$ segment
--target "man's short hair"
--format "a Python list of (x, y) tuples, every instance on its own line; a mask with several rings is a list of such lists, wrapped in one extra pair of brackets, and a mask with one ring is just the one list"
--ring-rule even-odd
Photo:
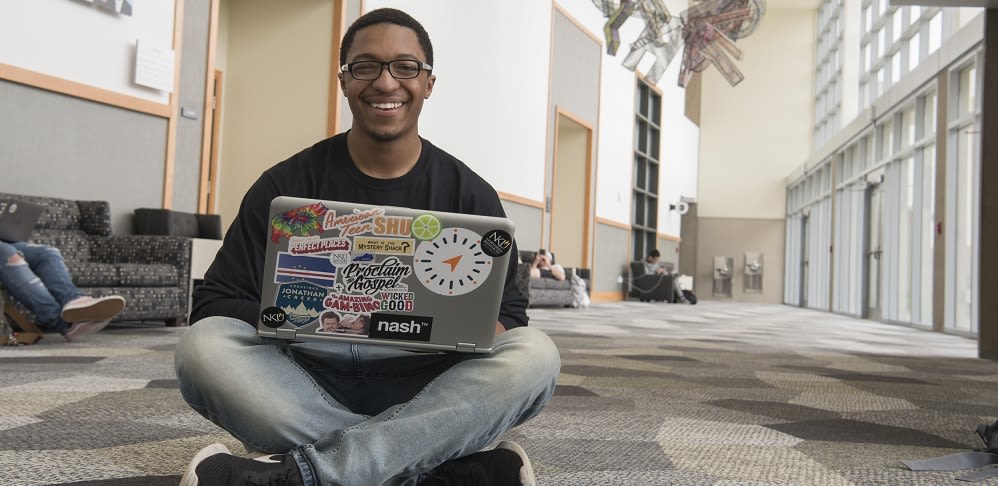
[(388, 8), (380, 8), (367, 13), (359, 17), (347, 30), (341, 42), (339, 65), (347, 64), (346, 56), (352, 46), (356, 33), (362, 29), (374, 25), (386, 23), (397, 25), (412, 30), (416, 33), (419, 43), (427, 58), (425, 62), (433, 66), (433, 48), (427, 32), (419, 22), (406, 13), (396, 9)]
[(660, 252), (656, 249), (652, 249), (649, 253), (648, 257), (660, 257)]

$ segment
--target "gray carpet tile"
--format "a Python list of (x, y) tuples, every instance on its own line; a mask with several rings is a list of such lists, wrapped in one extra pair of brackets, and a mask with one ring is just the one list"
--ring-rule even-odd
[[(502, 437), (520, 442), (531, 456), (540, 485), (700, 485), (723, 486), (924, 485), (973, 484), (998, 486), (998, 478), (966, 484), (955, 479), (966, 472), (913, 472), (901, 465), (901, 460), (930, 458), (980, 447), (973, 427), (998, 419), (998, 362), (976, 359), (976, 342), (967, 338), (778, 305), (736, 304), (706, 300), (695, 306), (631, 302), (597, 304), (586, 310), (554, 308), (530, 309), (531, 324), (551, 335), (562, 353), (563, 369), (553, 399), (541, 414)], [(97, 335), (72, 343), (48, 337), (36, 345), (0, 349), (0, 485), (156, 486), (177, 483), (191, 456), (206, 444), (221, 441), (234, 451), (243, 451), (236, 440), (189, 408), (180, 397), (173, 366), (173, 349), (185, 328), (168, 328), (152, 323), (114, 324)]]
[(768, 425), (767, 427), (802, 439), (829, 442), (840, 442), (878, 444), (892, 444), (896, 445), (915, 444), (929, 447), (961, 449), (964, 445), (918, 430), (844, 419), (834, 419), (830, 420), (808, 421)]

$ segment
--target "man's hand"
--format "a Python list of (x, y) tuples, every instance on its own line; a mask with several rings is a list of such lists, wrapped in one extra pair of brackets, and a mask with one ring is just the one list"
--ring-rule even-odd
[(495, 331), (495, 335), (499, 335), (506, 331), (505, 327), (499, 322), (497, 320)]

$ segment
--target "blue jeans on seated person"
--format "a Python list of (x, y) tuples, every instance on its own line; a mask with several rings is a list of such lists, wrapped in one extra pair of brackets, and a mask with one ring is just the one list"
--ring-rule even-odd
[(535, 328), (519, 327), (497, 335), (493, 354), (436, 353), (414, 352), (389, 347), (344, 343), (292, 343), (257, 336), (255, 328), (242, 321), (225, 317), (209, 317), (194, 324), (179, 340), (174, 361), (183, 397), (196, 411), (222, 427), (249, 448), (265, 452), (290, 454), (299, 466), (305, 486), (327, 484), (408, 485), (442, 462), (475, 453), (512, 428), (538, 414), (553, 394), (560, 368), (559, 352), (549, 337)]
[[(55, 332), (65, 333), (71, 326), (60, 317), (64, 304), (83, 295), (73, 283), (60, 251), (56, 248), (50, 246), (19, 242), (12, 243), (0, 242), (0, 281), (10, 295), (30, 309), (35, 315), (39, 326)], [(23, 257), (23, 261), (11, 264), (10, 259), (18, 254)]]

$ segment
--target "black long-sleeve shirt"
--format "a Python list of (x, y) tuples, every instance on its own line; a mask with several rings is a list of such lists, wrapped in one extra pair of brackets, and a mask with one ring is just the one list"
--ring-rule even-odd
[[(506, 217), (495, 189), (460, 161), (423, 139), (421, 155), (413, 169), (403, 176), (392, 179), (378, 179), (368, 176), (357, 169), (348, 152), (346, 132), (317, 143), (265, 171), (244, 196), (238, 214), (226, 234), (221, 248), (205, 276), (204, 283), (196, 288), (193, 295), (192, 324), (207, 316), (226, 316), (236, 318), (255, 326), (260, 310), (260, 292), (266, 242), (269, 235), (268, 213), (271, 200), (278, 195), (324, 200), (336, 200), (366, 204), (398, 206), (430, 210)], [(498, 320), (507, 329), (527, 325), (527, 299), (520, 293), (516, 284), (516, 260), (510, 257)], [(514, 243), (511, 255), (518, 254)]]

